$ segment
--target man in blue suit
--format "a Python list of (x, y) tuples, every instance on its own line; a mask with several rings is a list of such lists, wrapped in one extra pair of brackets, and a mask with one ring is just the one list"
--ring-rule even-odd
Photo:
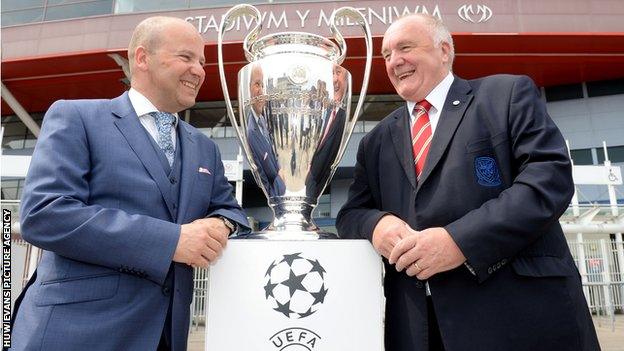
[(22, 199), (21, 226), (24, 239), (43, 249), (44, 253), (35, 275), (22, 295), (16, 314), (12, 337), (14, 350), (185, 350), (186, 346), (193, 286), (193, 267), (206, 267), (217, 259), (225, 246), (229, 233), (248, 225), (244, 214), (232, 196), (231, 187), (226, 180), (219, 151), (214, 143), (194, 128), (178, 118), (177, 113), (193, 105), (204, 78), (204, 41), (192, 25), (180, 19), (154, 16), (140, 23), (133, 34), (128, 51), (132, 78), (130, 91), (112, 100), (56, 101), (46, 113), (41, 134), (34, 152)]
[(284, 195), (285, 189), (285, 184), (279, 173), (280, 167), (276, 156), (272, 146), (271, 136), (269, 134), (268, 124), (265, 106), (267, 101), (264, 98), (264, 86), (262, 69), (260, 65), (256, 65), (251, 69), (250, 85), (250, 89), (252, 101), (251, 107), (247, 115), (247, 137), (251, 153), (255, 163), (258, 168), (258, 173), (260, 180), (270, 197)]
[(467, 81), (452, 74), (453, 47), (451, 35), (438, 18), (426, 15), (413, 15), (400, 19), (391, 25), (384, 36), (382, 47), (387, 73), (397, 92), (408, 103), (386, 117), (361, 141), (348, 200), (338, 215), (337, 228), (342, 238), (367, 238), (385, 259), (386, 331), (386, 351), (441, 350), (453, 351), (502, 350), (600, 350), (594, 328), (582, 291), (581, 281), (558, 221), (573, 193), (571, 167), (563, 137), (549, 116), (534, 84), (528, 77), (500, 75)]

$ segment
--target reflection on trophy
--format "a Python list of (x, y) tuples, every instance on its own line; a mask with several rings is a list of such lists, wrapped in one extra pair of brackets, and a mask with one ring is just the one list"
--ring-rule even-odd
[[(226, 13), (221, 25), (218, 41), (219, 69), (228, 115), (244, 150), (254, 178), (265, 194), (275, 217), (271, 224), (253, 237), (272, 239), (306, 239), (333, 238), (333, 234), (321, 232), (311, 219), (312, 212), (325, 188), (336, 170), (354, 128), (365, 97), (371, 65), (372, 45), (370, 30), (364, 17), (353, 8), (344, 7), (334, 11), (330, 20), (332, 32), (337, 43), (318, 35), (299, 32), (284, 32), (257, 38), (262, 28), (260, 11), (250, 5), (237, 5)], [(251, 16), (257, 24), (245, 39), (243, 46), (249, 64), (240, 70), (238, 76), (238, 91), (239, 113), (235, 115), (227, 89), (223, 62), (222, 43), (226, 28), (239, 16)], [(351, 116), (351, 74), (340, 65), (346, 56), (346, 44), (335, 23), (340, 17), (348, 17), (362, 27), (367, 45), (367, 58), (362, 89), (355, 111)]]

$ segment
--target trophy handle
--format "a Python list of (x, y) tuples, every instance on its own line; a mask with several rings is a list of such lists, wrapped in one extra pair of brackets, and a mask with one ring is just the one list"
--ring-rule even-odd
[(237, 18), (244, 15), (249, 15), (255, 18), (256, 22), (255, 26), (248, 34), (244, 40), (243, 46), (247, 60), (251, 62), (255, 60), (253, 53), (249, 50), (257, 38), (262, 28), (261, 15), (257, 8), (253, 6), (245, 4), (241, 4), (231, 8), (224, 16), (219, 27), (218, 40), (218, 60), (219, 72), (224, 98), (226, 105), (226, 111), (231, 122), (236, 131), (239, 141), (245, 150), (247, 155), (249, 155), (248, 148), (244, 140), (244, 134), (240, 127), (235, 115), (230, 98), (227, 86), (227, 81), (225, 76), (223, 54), (223, 38), (227, 27)]
[(362, 87), (354, 113), (352, 117), (347, 122), (345, 131), (346, 135), (341, 144), (336, 159), (336, 163), (341, 160), (354, 129), (364, 102), (368, 86), (372, 60), (372, 37), (370, 28), (364, 16), (353, 7), (342, 7), (333, 11), (330, 21), (331, 24), (330, 29), (340, 48), (340, 55), (336, 64), (340, 64), (345, 60), (347, 48), (344, 38), (336, 26), (336, 19), (340, 17), (349, 17), (362, 27), (365, 35), (366, 49), (366, 61)]

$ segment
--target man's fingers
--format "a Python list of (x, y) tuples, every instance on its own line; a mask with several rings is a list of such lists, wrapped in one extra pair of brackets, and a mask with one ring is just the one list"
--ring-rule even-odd
[(207, 246), (206, 246), (202, 252), (201, 253), (201, 257), (202, 259), (206, 259), (209, 263), (213, 262), (219, 257), (220, 251), (216, 251)]
[(412, 265), (421, 257), (419, 257), (419, 253), (414, 247), (399, 257), (396, 262), (395, 267), (397, 271), (401, 271), (408, 268)]
[(399, 258), (405, 253), (410, 250), (415, 246), (416, 242), (412, 237), (408, 237), (403, 239), (396, 244), (390, 253), (389, 262), (391, 264), (398, 262)]
[(224, 247), (222, 243), (215, 238), (209, 235), (205, 242), (206, 247), (217, 254), (217, 258)]
[(220, 231), (221, 232), (216, 233), (212, 233), (211, 237), (213, 237), (220, 243), (222, 248), (225, 248), (228, 238), (228, 234)]
[(203, 257), (201, 256), (199, 256), (195, 261), (191, 262), (190, 266), (195, 267), (206, 268), (209, 266), (210, 262)]
[(406, 274), (411, 277), (415, 276), (420, 273), (424, 270), (425, 266), (422, 259), (421, 260), (417, 260), (413, 262), (408, 266), (406, 268)]
[(426, 268), (416, 274), (416, 277), (420, 280), (425, 280), (429, 278), (436, 273), (435, 271), (430, 268)]

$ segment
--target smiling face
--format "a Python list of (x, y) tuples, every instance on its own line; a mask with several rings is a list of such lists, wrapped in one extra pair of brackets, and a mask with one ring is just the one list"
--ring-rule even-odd
[(167, 22), (154, 33), (146, 45), (137, 47), (135, 55), (136, 61), (133, 76), (138, 75), (132, 82), (132, 86), (144, 95), (161, 111), (174, 113), (193, 106), (198, 93), (205, 77), (203, 66), (205, 62), (204, 51), (204, 41), (193, 26), (182, 20), (172, 20)]
[(432, 91), (435, 86), (445, 78), (449, 71), (449, 55), (450, 47), (448, 43), (442, 42), (438, 46), (434, 45), (433, 36), (430, 28), (423, 17), (411, 16), (402, 19), (392, 24), (385, 33), (382, 44), (382, 55), (384, 59), (388, 76), (398, 94), (404, 99), (408, 101), (418, 102), (424, 99)]
[[(263, 72), (261, 66), (255, 65), (252, 69), (250, 80), (250, 89), (251, 97), (254, 98), (258, 97), (264, 94)], [(257, 99), (252, 103), (252, 107), (256, 115), (262, 115), (265, 104), (265, 99)]]
[(347, 71), (342, 67), (338, 65), (334, 65), (333, 70), (333, 74), (334, 96), (334, 101), (341, 103), (346, 91), (347, 85)]

